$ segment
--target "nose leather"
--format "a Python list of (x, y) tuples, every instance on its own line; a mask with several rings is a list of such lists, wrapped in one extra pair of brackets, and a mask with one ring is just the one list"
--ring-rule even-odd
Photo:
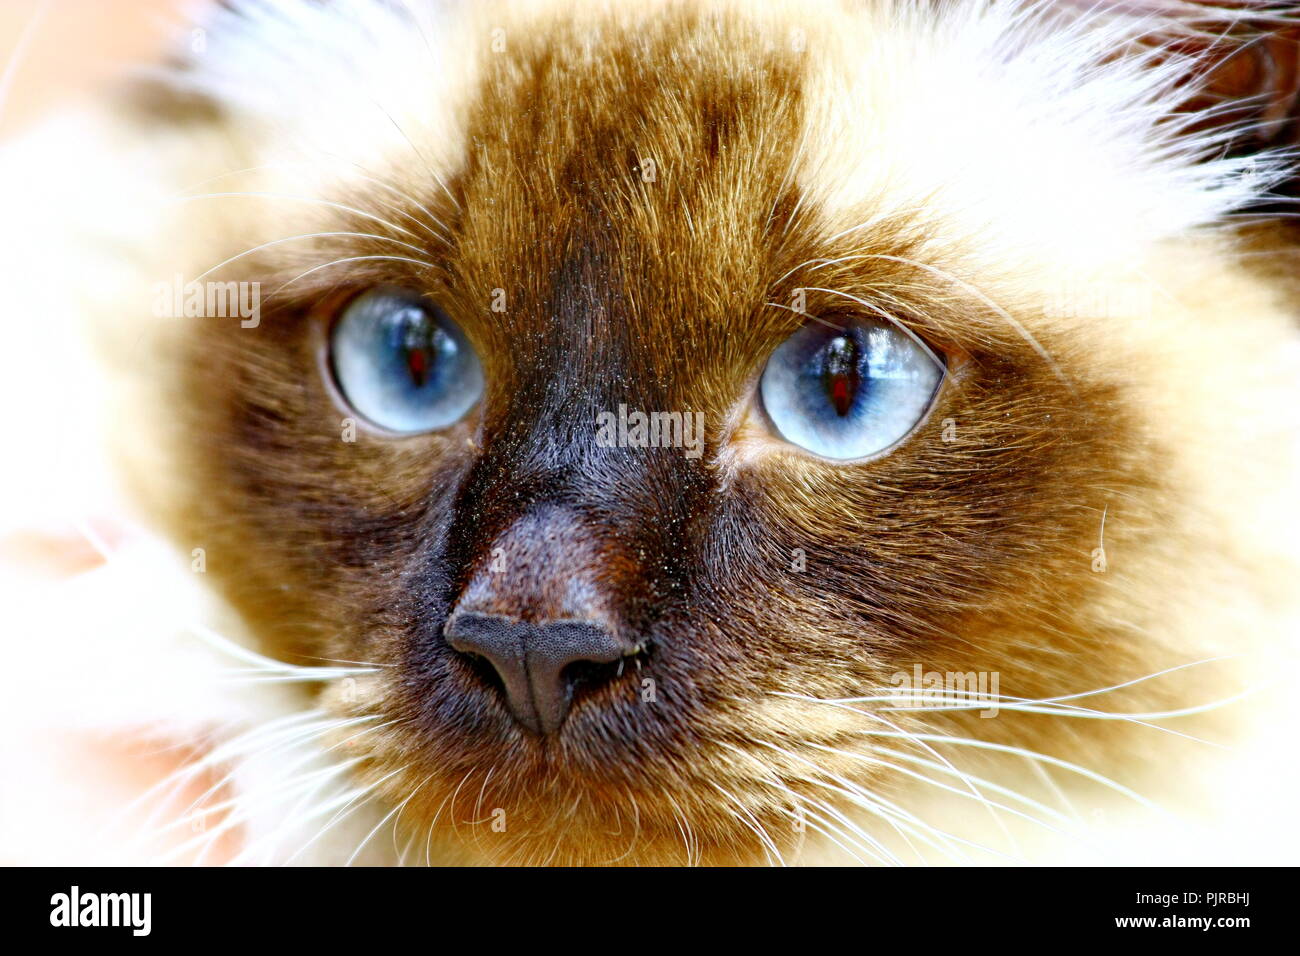
[(619, 575), (633, 566), (615, 538), (604, 529), (592, 527), (574, 510), (549, 502), (537, 504), (482, 537), (469, 530), (461, 532), (474, 549), (462, 591), (452, 605), (442, 635), (450, 650), (486, 661), (498, 676), (504, 704), (519, 724), (540, 736), (557, 732), (570, 710), (577, 678), (590, 691), (618, 677), (612, 668), (599, 668), (637, 650), (619, 611)]
[(533, 622), (498, 614), (459, 610), (449, 620), (444, 633), (448, 644), (457, 651), (478, 656), (488, 661), (500, 677), (511, 713), (522, 725), (537, 734), (550, 734), (558, 729), (567, 715), (573, 691), (564, 672), (566, 667), (577, 662), (613, 663), (631, 650), (608, 629), (596, 621), (564, 619)]

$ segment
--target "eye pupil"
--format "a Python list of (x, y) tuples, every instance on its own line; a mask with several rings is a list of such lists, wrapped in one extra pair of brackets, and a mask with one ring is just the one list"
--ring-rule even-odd
[(823, 366), (823, 382), (832, 405), (841, 418), (847, 416), (852, 409), (862, 382), (858, 347), (850, 337), (841, 335), (833, 339), (827, 344)]
[(428, 383), (431, 371), (437, 358), (439, 347), (445, 345), (444, 338), (427, 314), (420, 310), (412, 309), (403, 312), (400, 316), (400, 348), (405, 357), (407, 372), (413, 385), (420, 389)]
[(427, 382), (430, 365), (430, 358), (427, 349), (417, 347), (408, 351), (407, 366), (413, 383), (418, 387), (423, 387)]

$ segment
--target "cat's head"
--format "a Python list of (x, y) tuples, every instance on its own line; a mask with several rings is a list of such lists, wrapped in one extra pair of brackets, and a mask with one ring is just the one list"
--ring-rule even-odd
[[(760, 860), (822, 835), (867, 859), (888, 854), (856, 828), (865, 816), (910, 833), (901, 786), (962, 785), (947, 769), (977, 748), (1021, 748), (1123, 777), (1103, 756), (1120, 735), (1113, 721), (1079, 721), (1051, 702), (1208, 657), (1239, 536), (1218, 506), (1260, 486), (1237, 464), (1258, 451), (1234, 426), (1277, 400), (1270, 362), (1289, 329), (1274, 290), (1248, 273), (1223, 223), (1282, 177), (1280, 160), (1231, 154), (1223, 128), (1184, 117), (1189, 49), (1118, 44), (1166, 28), (994, 3), (508, 5), (371, 3), (237, 3), (201, 33), (178, 82), (193, 95), (178, 136), (195, 142), (176, 228), (177, 304), (222, 282), (227, 310), (169, 326), (179, 372), (167, 377), (181, 491), (168, 510), (179, 544), (194, 549), (266, 653), (302, 665), (353, 661), (358, 669), (323, 689), (359, 778), (395, 807), (412, 833), (503, 861)], [(1186, 703), (1159, 681), (1106, 699), (1110, 711)]]

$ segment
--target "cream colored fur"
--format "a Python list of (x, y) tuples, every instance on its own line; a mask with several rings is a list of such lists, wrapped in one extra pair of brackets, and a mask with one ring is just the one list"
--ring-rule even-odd
[[(225, 672), (247, 666), (213, 632), (241, 641), (237, 623), (206, 595), (201, 578), (137, 522), (113, 474), (125, 458), (150, 495), (165, 500), (178, 476), (155, 472), (147, 436), (168, 419), (135, 384), (182, 328), (159, 329), (148, 313), (151, 285), (176, 273), (192, 277), (251, 246), (320, 227), (329, 212), (289, 199), (176, 200), (205, 192), (317, 197), (341, 181), (358, 187), (415, 163), (437, 179), (455, 176), (483, 31), (503, 29), (504, 43), (559, 4), (418, 4), (413, 15), (370, 0), (244, 2), (243, 13), (214, 13), (182, 85), (221, 99), (232, 118), (198, 139), (161, 127), (146, 133), (124, 127), (101, 102), (58, 120), (0, 151), (0, 251), (8, 313), (0, 376), (6, 400), (0, 529), (88, 533), (106, 553), (105, 565), (69, 579), (40, 575), (18, 560), (3, 569), (6, 692), (0, 695), (0, 843), (7, 862), (127, 862), (188, 859), (184, 840), (145, 833), (141, 818), (116, 819), (132, 786), (99, 789), (100, 769), (67, 756), (121, 735), (206, 751), (305, 706), (296, 684), (231, 682)], [(963, 276), (996, 301), (1052, 303), (1074, 289), (1107, 287), (1134, 315), (1100, 364), (1141, 376), (1151, 403), (1178, 402), (1164, 419), (1187, 454), (1178, 463), (1188, 521), (1232, 530), (1223, 547), (1244, 551), (1242, 588), (1211, 602), (1190, 594), (1188, 620), (1169, 622), (1193, 659), (1240, 654), (1244, 682), (1206, 692), (1205, 703), (1247, 686), (1245, 746), (1188, 748), (1172, 816), (1123, 807), (1091, 814), (1048, 837), (1019, 833), (1024, 859), (1123, 862), (1295, 862), (1295, 734), (1300, 725), (1288, 688), (1297, 653), (1294, 611), (1259, 608), (1246, 586), (1285, 592), (1294, 582), (1296, 430), (1300, 401), (1294, 292), (1245, 270), (1225, 215), (1278, 180), (1284, 159), (1200, 160), (1214, 144), (1178, 139), (1167, 124), (1174, 63), (1148, 70), (1128, 59), (1100, 68), (1095, 53), (1127, 40), (1132, 24), (1027, 14), (1020, 5), (970, 2), (937, 23), (918, 3), (809, 3), (764, 4), (760, 16), (785, 24), (791, 41), (830, 45), (792, 176), (844, 231), (873, 216), (922, 209), (934, 226), (923, 256), (931, 266)], [(286, 821), (299, 804), (274, 795), (292, 758), (261, 759), (255, 746), (222, 762), (250, 815), (240, 838), (267, 851), (248, 861), (284, 862), (330, 816)], [(295, 859), (343, 863), (390, 808), (366, 808)], [(1249, 381), (1218, 377), (1214, 354), (1184, 345), (1190, 327), (1259, 358)], [(917, 814), (977, 833), (990, 827), (960, 801), (937, 804), (915, 793)], [(387, 829), (379, 830), (360, 859), (395, 860)], [(651, 3), (602, 5), (608, 16), (653, 16)], [(233, 226), (222, 244), (193, 243), (217, 218)], [(118, 541), (98, 540), (95, 521), (106, 516), (127, 531)], [(840, 858), (833, 847), (812, 845), (805, 861)], [(1159, 562), (1126, 572), (1116, 553), (1117, 573), (1160, 574)], [(346, 782), (328, 778), (322, 793), (346, 794)], [(300, 757), (324, 767), (333, 756), (305, 751)], [(1152, 748), (1186, 745), (1153, 733)], [(1166, 350), (1168, 366), (1140, 359)], [(1171, 528), (1171, 548), (1188, 539)]]

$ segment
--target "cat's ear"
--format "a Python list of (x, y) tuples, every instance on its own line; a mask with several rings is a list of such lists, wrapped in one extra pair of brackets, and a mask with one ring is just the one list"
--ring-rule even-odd
[(1188, 55), (1197, 66), (1188, 80), (1189, 96), (1180, 108), (1198, 117), (1191, 130), (1222, 128), (1232, 131), (1231, 149), (1241, 151), (1300, 146), (1300, 9), (1293, 3), (1284, 4), (1249, 0), (1198, 2), (1178, 4), (1180, 30), (1162, 35), (1158, 29), (1146, 42), (1160, 44), (1175, 54)]
[(155, 72), (154, 103), (194, 112), (218, 113), (263, 150), (280, 156), (259, 155), (255, 161), (333, 155), (339, 163), (372, 163), (412, 145), (434, 162), (440, 144), (454, 139), (452, 105), (478, 73), (472, 66), (485, 41), (481, 34), (452, 34), (472, 17), (471, 3), (380, 0), (210, 0), (195, 7), (193, 22), (177, 29), (166, 67)]
[[(1168, 94), (1177, 101), (1174, 117), (1182, 133), (1205, 144), (1207, 157), (1300, 149), (1300, 5), (1291, 0), (1091, 0), (1057, 0), (1066, 6), (1087, 7), (1080, 15), (1125, 18), (1133, 25), (1133, 42), (1124, 54), (1144, 57), (1155, 69), (1175, 71)], [(1293, 195), (1300, 191), (1299, 176), (1286, 186)]]

